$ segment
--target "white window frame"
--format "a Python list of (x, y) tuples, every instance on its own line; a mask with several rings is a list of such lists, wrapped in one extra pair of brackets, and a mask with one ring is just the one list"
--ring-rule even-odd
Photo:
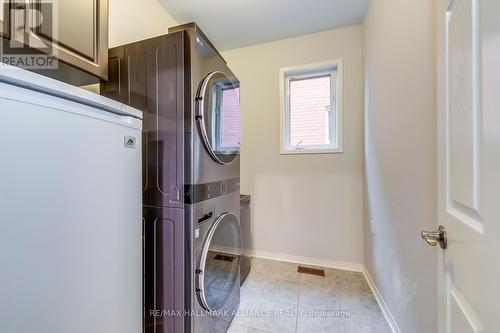
[[(343, 95), (342, 91), (343, 81), (343, 59), (337, 59), (329, 61), (282, 68), (281, 67), (279, 72), (280, 108), (280, 153), (284, 155), (305, 154), (336, 154), (343, 153), (343, 123), (342, 119), (343, 107)], [(335, 130), (332, 143), (328, 145), (301, 146), (297, 147), (290, 144), (290, 106), (289, 85), (290, 79), (319, 76), (328, 74), (332, 75), (331, 93), (332, 103), (335, 107), (336, 111), (335, 116), (332, 120), (331, 130)]]

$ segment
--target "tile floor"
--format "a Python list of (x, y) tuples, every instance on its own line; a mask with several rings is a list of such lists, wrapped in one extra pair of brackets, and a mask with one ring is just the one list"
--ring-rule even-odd
[(252, 269), (246, 281), (241, 290), (241, 301), (239, 310), (227, 333), (328, 333), (387, 333), (391, 332), (377, 303), (364, 277), (361, 273), (331, 269), (326, 269), (326, 277), (321, 277), (297, 273), (297, 264), (253, 258)]

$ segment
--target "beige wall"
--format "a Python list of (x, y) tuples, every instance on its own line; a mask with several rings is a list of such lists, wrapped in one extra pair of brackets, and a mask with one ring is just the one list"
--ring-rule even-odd
[(177, 25), (177, 23), (167, 11), (161, 6), (157, 0), (109, 0), (109, 46), (113, 47), (161, 35), (167, 33), (169, 27)]
[[(244, 120), (244, 135), (242, 143), (241, 191), (252, 195), (252, 208), (255, 250), (288, 255), (357, 263), (362, 263), (362, 72), (362, 25), (357, 25), (223, 52), (224, 57), (241, 82), (241, 104)], [(280, 153), (279, 68), (323, 61), (344, 58), (344, 153), (336, 155), (313, 155), (287, 156)]]
[[(437, 250), (426, 245), (420, 238), (420, 230), (432, 230), (436, 228), (437, 183), (436, 136), (436, 111), (434, 1), (371, 0), (364, 24), (365, 110), (365, 148), (366, 204), (364, 254), (367, 267), (402, 332), (408, 333), (437, 332), (436, 261)], [(374, 220), (374, 236), (370, 231), (370, 220)]]

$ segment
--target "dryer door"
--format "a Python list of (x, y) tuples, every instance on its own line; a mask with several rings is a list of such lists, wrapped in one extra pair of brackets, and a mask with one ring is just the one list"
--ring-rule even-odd
[(236, 158), (239, 153), (242, 133), (242, 125), (240, 109), (239, 82), (232, 80), (225, 74), (219, 71), (215, 71), (207, 75), (201, 84), (196, 99), (196, 117), (200, 134), (208, 152), (215, 161), (221, 164), (229, 164)]
[(219, 311), (227, 304), (234, 292), (235, 288), (239, 288), (239, 275), (241, 252), (241, 235), (239, 222), (236, 216), (230, 213), (226, 213), (221, 215), (211, 227), (206, 237), (202, 251), (197, 272), (197, 291), (198, 299), (203, 308), (208, 311)]

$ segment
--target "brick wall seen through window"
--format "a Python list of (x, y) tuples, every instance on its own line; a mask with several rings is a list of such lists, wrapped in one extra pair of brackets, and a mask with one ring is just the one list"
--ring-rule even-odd
[(331, 99), (331, 79), (330, 75), (294, 80), (290, 80), (289, 95), (290, 93), (290, 143), (292, 146), (303, 145), (323, 145), (330, 144), (330, 136), (329, 115)]

